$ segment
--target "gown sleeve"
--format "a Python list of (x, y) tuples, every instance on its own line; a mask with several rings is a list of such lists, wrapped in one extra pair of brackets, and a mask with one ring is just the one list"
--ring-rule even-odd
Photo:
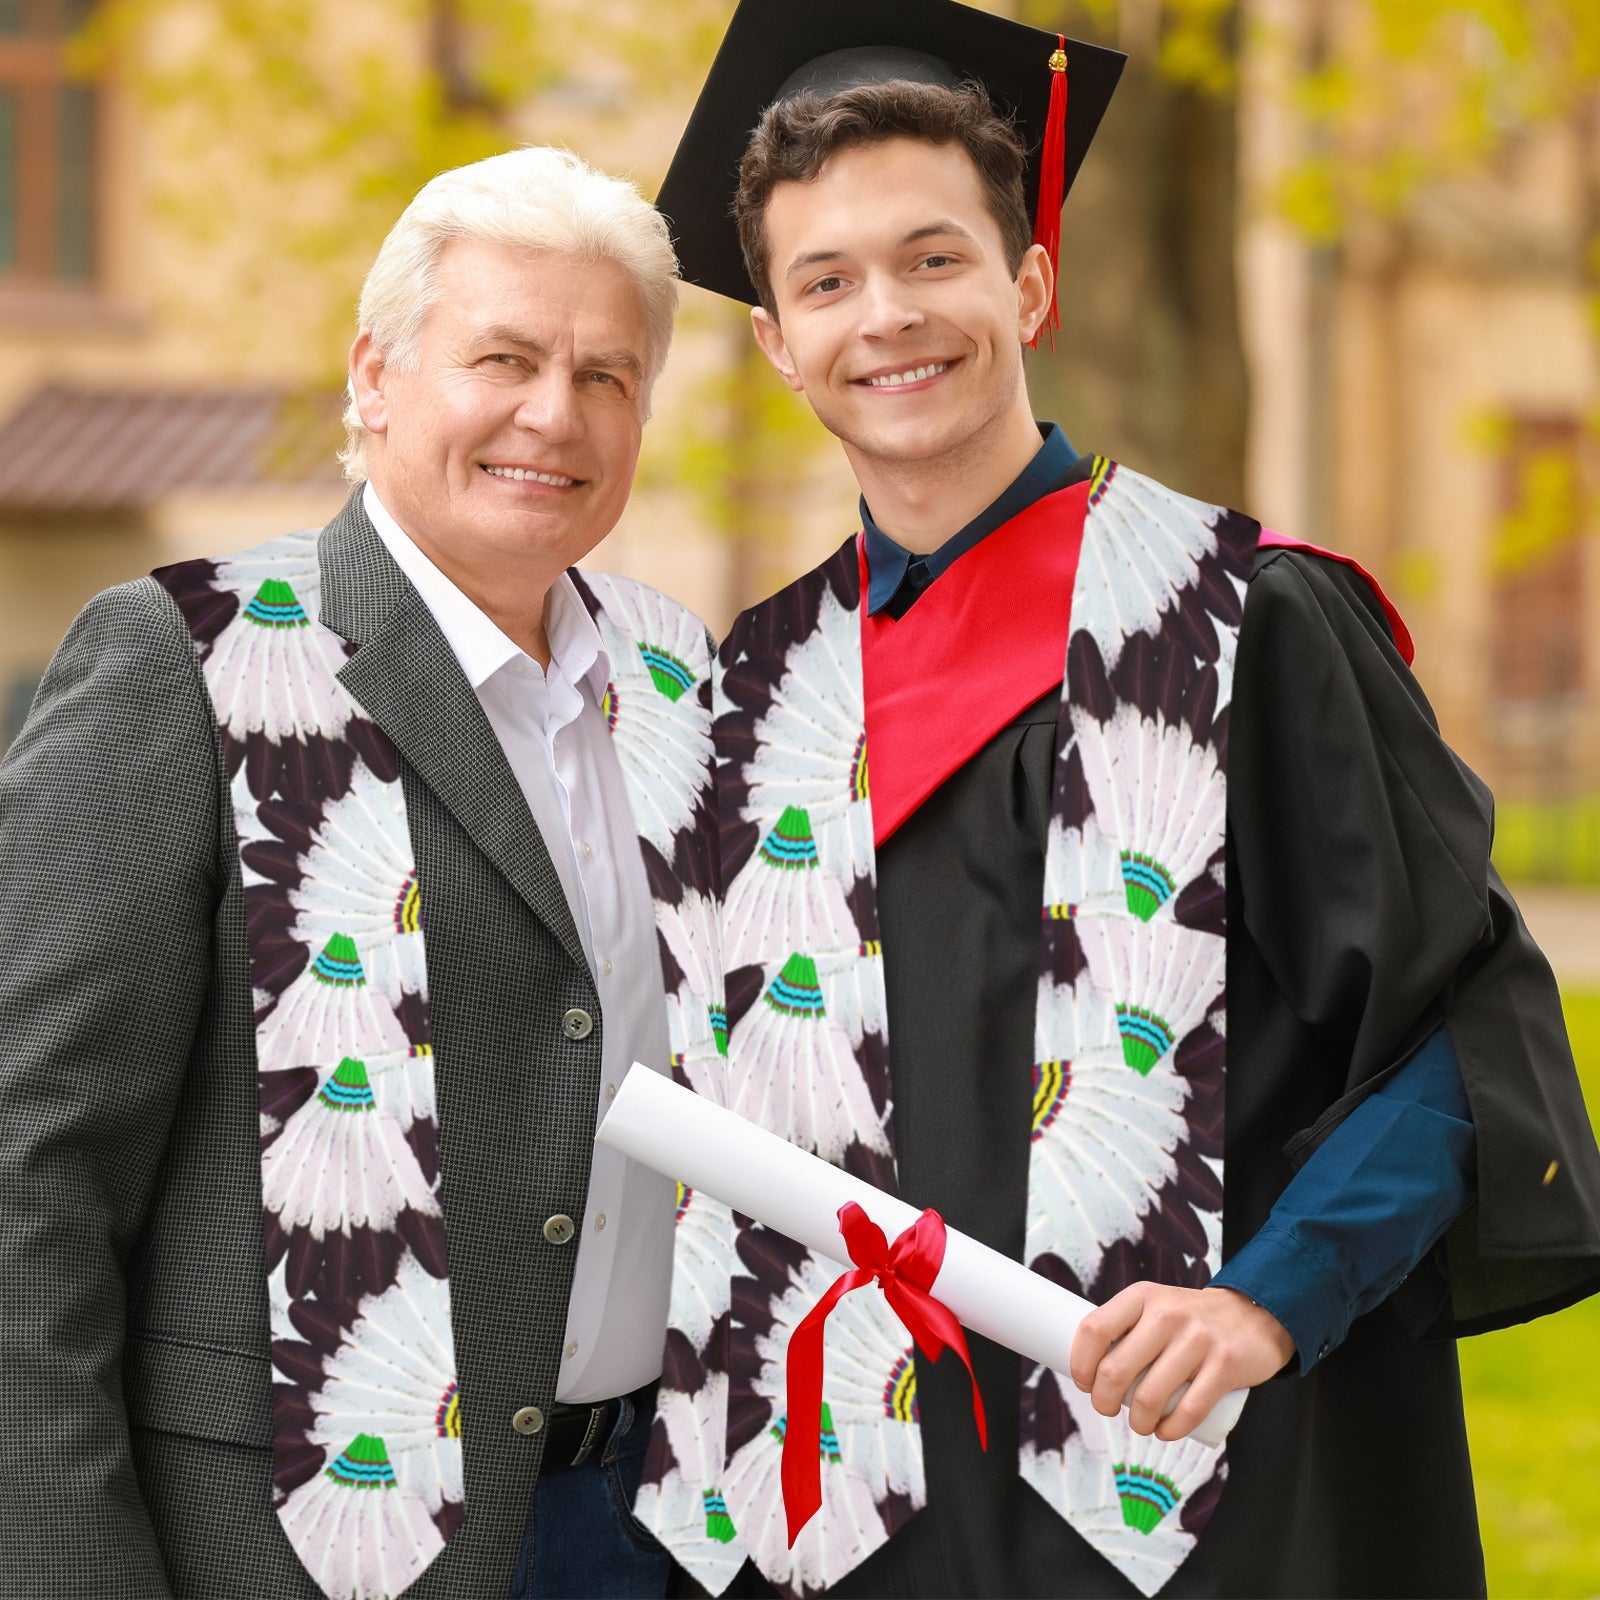
[[(1443, 741), (1426, 697), (1395, 648), (1380, 602), (1359, 574), (1329, 560), (1282, 550), (1262, 553), (1251, 581), (1240, 640), (1229, 733), (1231, 915), (1262, 976), (1250, 988), (1258, 1015), (1236, 1030), (1230, 997), (1230, 1048), (1258, 1081), (1280, 1077), (1278, 1100), (1293, 1108), (1282, 1154), (1296, 1168), (1447, 1023), (1476, 1132), (1477, 1197), (1396, 1302), (1413, 1331), (1472, 1332), (1520, 1321), (1600, 1288), (1600, 1161), (1563, 1025), (1555, 979), (1489, 861), (1494, 812), (1489, 791)], [(1304, 1060), (1274, 1059), (1273, 1043), (1293, 1043)], [(1233, 1067), (1230, 1063), (1230, 1125), (1234, 1116)]]

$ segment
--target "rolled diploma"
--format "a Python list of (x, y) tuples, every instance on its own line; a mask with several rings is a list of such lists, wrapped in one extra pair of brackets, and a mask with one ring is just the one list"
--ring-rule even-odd
[[(892, 1240), (917, 1221), (920, 1211), (636, 1062), (629, 1070), (601, 1124), (597, 1140), (658, 1173), (671, 1177), (842, 1265), (852, 1266), (836, 1219), (840, 1207), (853, 1200)], [(946, 1253), (931, 1292), (970, 1330), (1066, 1375), (1073, 1335), (1092, 1304), (1004, 1255), (953, 1229), (947, 1229)], [(1238, 1389), (1224, 1396), (1189, 1436), (1209, 1446), (1220, 1446), (1240, 1415), (1247, 1391)]]

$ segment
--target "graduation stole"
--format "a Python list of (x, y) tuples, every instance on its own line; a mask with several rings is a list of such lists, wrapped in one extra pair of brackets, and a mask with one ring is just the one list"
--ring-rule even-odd
[[(1026, 1251), (1030, 1267), (1099, 1302), (1139, 1278), (1202, 1286), (1220, 1264), (1224, 1047), (1225, 755), (1233, 661), (1258, 526), (1099, 459), (1091, 479), (1047, 497), (967, 553), (907, 618), (977, 605), (1008, 640), (1005, 680), (920, 671), (916, 655), (950, 643), (939, 627), (905, 631), (864, 616), (857, 543), (738, 621), (724, 646), (715, 694), (729, 1036), (727, 1071), (691, 1086), (869, 1181), (895, 1189), (889, 1044), (876, 899), (875, 845), (1024, 707), (1064, 679), (1042, 913)], [(784, 1593), (818, 1594), (852, 1570), (926, 1502), (911, 1339), (879, 1294), (848, 1295), (830, 1317), (821, 1433), (823, 1508), (789, 1549), (780, 1486), (788, 1335), (837, 1276), (835, 1265), (692, 1194), (683, 1198), (658, 1434), (636, 1510), (703, 1585), (720, 1593), (746, 1553)], [(1220, 1452), (1134, 1436), (1124, 1418), (1103, 1419), (1068, 1380), (1037, 1366), (1023, 1375), (1021, 1475), (1146, 1595), (1160, 1590), (1192, 1549), (1216, 1502), (1227, 1467)]]
[[(216, 714), (230, 783), (246, 906), (259, 1087), (264, 1250), (273, 1338), (274, 1509), (303, 1566), (328, 1596), (397, 1596), (427, 1568), (465, 1519), (461, 1415), (451, 1317), (424, 935), (427, 887), (418, 883), (396, 750), (336, 676), (356, 648), (321, 623), (317, 533), (307, 531), (219, 561), (191, 561), (157, 572), (188, 622)], [(687, 1062), (718, 1051), (721, 979), (711, 913), (714, 866), (708, 855), (711, 785), (709, 646), (702, 625), (676, 603), (623, 579), (573, 576), (613, 664), (605, 704), (651, 883), (667, 981), (671, 1049)]]

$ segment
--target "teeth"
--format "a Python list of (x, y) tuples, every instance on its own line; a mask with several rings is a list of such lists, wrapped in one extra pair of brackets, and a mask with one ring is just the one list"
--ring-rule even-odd
[(576, 479), (560, 475), (531, 471), (523, 469), (487, 466), (483, 469), (491, 475), (515, 481), (532, 481), (548, 485), (562, 487), (570, 486), (576, 483)]
[(901, 373), (866, 379), (867, 385), (877, 387), (891, 387), (919, 381), (946, 371), (949, 363), (937, 363), (907, 370)]

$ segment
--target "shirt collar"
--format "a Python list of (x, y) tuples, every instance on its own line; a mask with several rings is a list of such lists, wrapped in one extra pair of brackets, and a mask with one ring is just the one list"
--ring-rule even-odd
[(563, 573), (550, 590), (546, 603), (545, 628), (553, 664), (573, 685), (586, 685), (595, 704), (601, 702), (611, 675), (612, 667), (599, 629), (568, 574)]
[(990, 533), (1057, 488), (1078, 458), (1059, 426), (1048, 421), (1039, 425), (1042, 445), (1010, 486), (986, 509), (927, 556), (915, 557), (876, 526), (864, 498), (859, 502), (869, 579), (867, 606), (869, 614), (876, 614), (897, 594), (914, 559), (924, 562), (930, 582)]
[[(473, 601), (442, 572), (398, 524), (368, 480), (363, 492), (363, 507), (391, 556), (420, 594), (475, 692), (513, 659), (532, 659)], [(587, 684), (597, 704), (610, 676), (610, 663), (598, 630), (569, 576), (563, 573), (547, 594), (544, 622), (553, 665), (573, 685)]]

